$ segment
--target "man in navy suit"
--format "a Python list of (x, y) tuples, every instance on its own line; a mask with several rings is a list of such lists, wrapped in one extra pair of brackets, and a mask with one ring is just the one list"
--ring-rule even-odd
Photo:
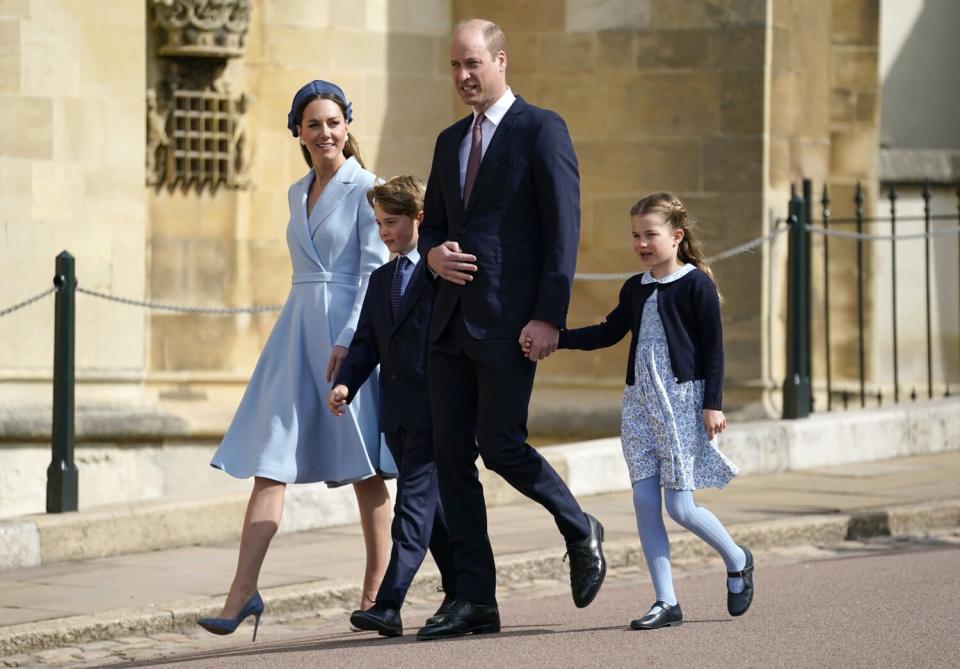
[[(440, 493), (448, 525), (456, 573), (456, 598), (447, 615), (418, 631), (418, 638), (425, 640), (500, 630), (494, 559), (487, 532), (484, 496), (475, 463), (477, 457), (522, 493), (544, 506), (553, 516), (568, 547), (574, 604), (586, 607), (596, 595), (607, 571), (601, 548), (603, 529), (596, 519), (584, 513), (557, 472), (527, 442), (527, 414), (537, 361), (556, 350), (559, 330), (565, 325), (579, 238), (579, 175), (575, 153), (564, 121), (556, 113), (533, 106), (513, 94), (506, 82), (506, 43), (501, 29), (489, 21), (475, 19), (457, 25), (451, 42), (450, 63), (456, 91), (474, 113), (441, 132), (435, 147), (420, 235), (420, 250), (439, 285), (431, 322), (428, 372)], [(520, 346), (525, 341), (531, 345), (526, 356)]]
[(349, 619), (356, 628), (378, 632), (382, 636), (402, 635), (401, 607), (408, 589), (425, 556), (428, 546), (440, 571), (446, 596), (437, 615), (444, 613), (454, 601), (454, 574), (448, 537), (438, 496), (436, 471), (433, 454), (432, 425), (426, 375), (427, 335), (435, 293), (434, 281), (428, 277), (417, 250), (418, 226), (423, 217), (423, 182), (414, 177), (400, 176), (372, 188), (368, 193), (382, 240), (397, 258), (372, 272), (354, 337), (328, 398), (330, 409), (338, 416), (379, 363), (380, 367), (380, 425), (399, 470), (392, 531), (393, 545), (390, 560), (374, 605), (367, 610), (356, 610)]

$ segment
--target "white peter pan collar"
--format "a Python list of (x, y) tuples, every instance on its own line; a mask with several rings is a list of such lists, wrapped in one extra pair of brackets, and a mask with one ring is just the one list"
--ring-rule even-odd
[(678, 280), (696, 268), (695, 266), (687, 262), (684, 266), (671, 273), (664, 277), (658, 279), (652, 276), (652, 275), (649, 271), (644, 273), (641, 278), (641, 284), (648, 284), (652, 283), (665, 284)]

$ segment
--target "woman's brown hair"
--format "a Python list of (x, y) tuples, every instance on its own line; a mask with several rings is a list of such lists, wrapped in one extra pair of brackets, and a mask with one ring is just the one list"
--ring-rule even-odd
[(678, 252), (678, 259), (683, 262), (692, 264), (709, 277), (717, 287), (717, 281), (706, 260), (700, 244), (693, 233), (697, 226), (696, 221), (689, 216), (685, 207), (681, 201), (669, 192), (660, 192), (648, 195), (638, 201), (630, 210), (630, 216), (641, 216), (653, 213), (661, 215), (674, 230), (682, 230), (684, 234), (680, 242)]
[[(333, 93), (322, 93), (306, 99), (298, 108), (296, 112), (296, 119), (297, 125), (301, 125), (305, 109), (311, 102), (317, 99), (326, 99), (334, 102), (340, 109), (346, 122), (347, 110), (346, 103)], [(366, 167), (361, 157), (359, 147), (353, 135), (348, 133), (343, 153), (346, 158), (354, 157), (361, 167)], [(300, 148), (306, 162), (309, 167), (313, 167), (312, 159), (306, 146), (301, 143)]]
[(385, 182), (375, 185), (367, 191), (367, 199), (371, 206), (379, 205), (382, 210), (388, 214), (406, 216), (414, 219), (423, 209), (425, 186), (422, 180), (416, 176), (402, 175), (393, 177)]

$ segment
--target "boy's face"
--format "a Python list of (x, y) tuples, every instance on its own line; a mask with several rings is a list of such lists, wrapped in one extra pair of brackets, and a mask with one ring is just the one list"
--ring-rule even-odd
[(419, 212), (416, 216), (412, 217), (400, 214), (392, 214), (383, 210), (376, 202), (374, 208), (375, 217), (378, 227), (380, 237), (391, 253), (406, 254), (417, 247), (418, 239), (418, 227), (423, 218), (423, 211)]

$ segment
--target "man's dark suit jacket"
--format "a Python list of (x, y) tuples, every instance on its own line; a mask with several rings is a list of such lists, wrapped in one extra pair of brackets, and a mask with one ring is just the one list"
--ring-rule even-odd
[(461, 287), (441, 279), (430, 330), (430, 341), (437, 341), (459, 299), (466, 328), (474, 339), (517, 339), (522, 328), (532, 319), (543, 320), (561, 328), (565, 325), (578, 248), (580, 212), (578, 163), (566, 126), (559, 114), (530, 105), (518, 96), (499, 124), (483, 158), (468, 205), (464, 208), (459, 185), (459, 145), (474, 120), (472, 114), (444, 130), (438, 138), (425, 199), (425, 217), (420, 229), (420, 254), (425, 260), (429, 250), (447, 240), (458, 241), (463, 252), (477, 256), (478, 269), (472, 281)]
[(335, 383), (346, 385), (349, 390), (348, 403), (354, 395), (376, 366), (380, 363), (380, 410), (381, 432), (391, 433), (403, 428), (409, 432), (433, 429), (426, 375), (427, 335), (435, 294), (434, 283), (427, 277), (425, 259), (421, 257), (402, 297), (397, 318), (393, 317), (389, 296), (390, 286), (397, 263), (396, 258), (372, 272), (356, 331)]

